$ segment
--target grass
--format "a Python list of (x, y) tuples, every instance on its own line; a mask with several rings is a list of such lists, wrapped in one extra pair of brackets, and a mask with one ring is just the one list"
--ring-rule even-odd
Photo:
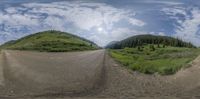
[(158, 73), (162, 75), (167, 75), (176, 73), (179, 70), (184, 67), (188, 66), (188, 63), (195, 59), (200, 53), (200, 50), (195, 48), (189, 48), (171, 47), (159, 48), (155, 47), (155, 50), (151, 50), (150, 45), (145, 45), (142, 50), (139, 51), (138, 48), (128, 48), (120, 49), (116, 50), (112, 49), (109, 50), (110, 54), (114, 59), (118, 61), (123, 65), (132, 70), (141, 72), (147, 74), (151, 74)]
[(18, 40), (9, 42), (1, 46), (2, 49), (22, 50), (30, 50), (37, 51), (54, 52), (63, 52), (74, 51), (91, 50), (97, 49), (98, 47), (97, 45), (87, 40), (71, 34), (58, 31), (46, 31), (42, 32), (27, 36)]

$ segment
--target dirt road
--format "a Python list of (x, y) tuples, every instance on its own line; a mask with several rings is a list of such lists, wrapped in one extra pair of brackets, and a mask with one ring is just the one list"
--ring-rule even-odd
[(80, 52), (66, 53), (43, 53), (31, 52), (9, 51), (5, 51), (2, 56), (1, 66), (0, 71), (4, 73), (0, 73), (0, 84), (1, 88), (0, 92), (1, 96), (0, 99), (17, 99), (82, 99), (147, 99), (200, 99), (200, 76), (200, 57), (193, 61), (191, 67), (180, 71), (177, 74), (169, 76), (161, 76), (156, 74), (152, 75), (147, 75), (136, 72), (132, 72), (121, 66), (106, 54), (104, 50), (99, 50), (97, 51)]
[(103, 77), (103, 72), (104, 50), (99, 50), (97, 51), (82, 52), (62, 53), (44, 53), (32, 52), (10, 51), (6, 51), (2, 52), (0, 74), (0, 84), (2, 89), (0, 94), (1, 96), (6, 95), (13, 96), (42, 95), (46, 96), (47, 94), (51, 95), (64, 94), (70, 96), (80, 96), (94, 92), (90, 90), (97, 90), (102, 83)]

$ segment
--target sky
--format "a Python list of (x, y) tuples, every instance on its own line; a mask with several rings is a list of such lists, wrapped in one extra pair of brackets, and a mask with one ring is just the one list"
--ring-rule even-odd
[(0, 0), (0, 44), (4, 43), (11, 40), (15, 40), (28, 35), (42, 31), (49, 30), (57, 30), (66, 32), (71, 33), (90, 40), (94, 42), (100, 46), (104, 46), (112, 41), (119, 41), (131, 36), (143, 34), (161, 35), (166, 36), (170, 36), (181, 39), (185, 41), (190, 42), (197, 46), (200, 46), (200, 0)]

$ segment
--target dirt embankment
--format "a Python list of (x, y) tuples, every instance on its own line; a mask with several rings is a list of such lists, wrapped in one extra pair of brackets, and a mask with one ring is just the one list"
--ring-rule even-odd
[[(36, 93), (40, 92), (40, 95), (30, 95), (25, 92), (27, 96), (23, 96), (18, 99), (27, 99), (97, 99), (101, 98), (110, 99), (169, 99), (200, 99), (199, 91), (200, 93), (200, 57), (193, 61), (191, 67), (180, 71), (177, 74), (169, 76), (161, 76), (156, 74), (152, 75), (147, 75), (136, 72), (132, 72), (121, 66), (106, 54), (104, 58), (104, 51), (102, 50), (100, 51), (82, 52), (77, 54), (73, 53), (63, 54), (54, 54), (42, 53), (44, 54), (29, 52), (25, 53), (15, 52), (9, 52), (11, 56), (7, 53), (6, 58), (7, 63), (4, 67), (3, 73), (5, 81), (4, 84), (9, 86), (12, 95), (19, 95), (22, 90), (31, 90)], [(78, 90), (79, 94), (67, 94), (70, 93), (77, 93)], [(57, 94), (49, 94), (53, 92), (57, 92)], [(58, 61), (54, 61), (56, 57)], [(34, 57), (34, 61), (32, 60)], [(19, 86), (23, 83), (23, 85)], [(35, 88), (39, 88), (39, 90)]]

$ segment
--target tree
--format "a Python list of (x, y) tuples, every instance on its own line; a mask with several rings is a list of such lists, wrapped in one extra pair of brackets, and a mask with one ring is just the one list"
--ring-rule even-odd
[(155, 49), (154, 45), (150, 45), (150, 49), (151, 51), (155, 51)]
[(158, 42), (157, 47), (160, 48), (160, 44)]
[(163, 48), (167, 47), (165, 46), (167, 45), (163, 44)]
[(140, 46), (136, 47), (138, 48), (138, 51), (143, 51), (143, 48)]
[(167, 46), (182, 47), (196, 47), (190, 43), (186, 42), (183, 41), (183, 40), (176, 38), (166, 36), (162, 36), (148, 35), (137, 35), (139, 36), (134, 36), (121, 41), (112, 45), (111, 48), (121, 48), (130, 47), (135, 48), (139, 46), (143, 46), (145, 43), (145, 45), (152, 44), (157, 45), (158, 48), (162, 47), (165, 48)]

